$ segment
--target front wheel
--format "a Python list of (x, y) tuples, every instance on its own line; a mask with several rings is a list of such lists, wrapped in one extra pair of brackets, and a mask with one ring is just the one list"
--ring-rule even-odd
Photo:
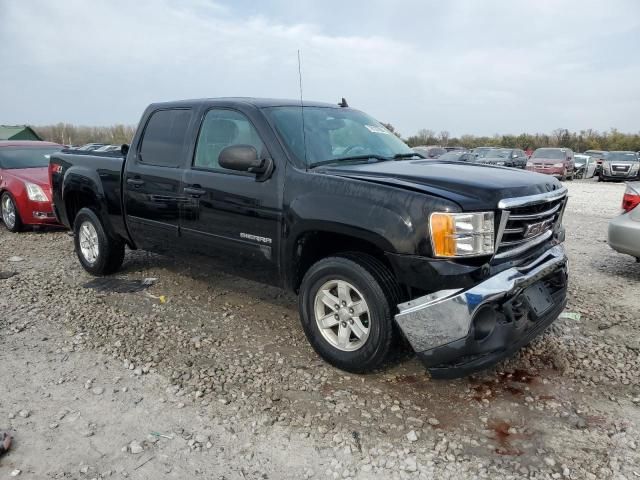
[(399, 293), (399, 289), (387, 267), (372, 256), (356, 253), (322, 259), (314, 264), (305, 275), (300, 288), (299, 307), (303, 328), (310, 343), (316, 352), (329, 363), (343, 370), (360, 373), (373, 370), (383, 362), (389, 350), (393, 337), (393, 314)]
[(0, 198), (0, 210), (4, 224), (8, 230), (15, 233), (21, 231), (24, 227), (13, 197), (9, 192), (4, 192)]
[(94, 275), (108, 275), (118, 270), (122, 264), (124, 257), (124, 243), (107, 234), (99, 217), (94, 211), (88, 208), (81, 208), (74, 221), (74, 241), (76, 253), (84, 269)]

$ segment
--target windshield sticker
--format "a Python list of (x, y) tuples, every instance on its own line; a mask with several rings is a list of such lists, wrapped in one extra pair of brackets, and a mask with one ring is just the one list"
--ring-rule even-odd
[(375, 133), (385, 134), (389, 134), (391, 133), (382, 127), (380, 127), (373, 125), (364, 125), (370, 132)]

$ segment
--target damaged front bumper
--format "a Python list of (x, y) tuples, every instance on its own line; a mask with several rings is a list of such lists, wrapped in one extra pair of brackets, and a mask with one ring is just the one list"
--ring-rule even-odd
[(528, 343), (558, 317), (566, 303), (567, 271), (567, 258), (563, 245), (556, 245), (526, 266), (516, 267), (505, 270), (469, 289), (442, 290), (398, 305), (399, 312), (395, 318), (398, 325), (420, 359), (435, 378), (453, 378), (463, 376), (492, 365), (509, 356)]

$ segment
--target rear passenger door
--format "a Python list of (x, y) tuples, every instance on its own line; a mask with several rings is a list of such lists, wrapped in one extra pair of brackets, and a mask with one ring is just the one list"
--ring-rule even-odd
[(252, 145), (261, 157), (270, 156), (260, 135), (252, 122), (245, 114), (233, 109), (217, 107), (204, 112), (191, 165), (184, 172), (183, 191), (187, 201), (183, 204), (181, 222), (182, 240), (190, 251), (215, 260), (219, 266), (227, 265), (230, 270), (267, 283), (276, 283), (278, 276), (278, 259), (281, 217), (282, 170), (276, 165), (274, 173), (268, 180), (258, 182), (254, 174), (225, 169), (219, 165), (219, 155), (224, 148), (234, 145)]
[(146, 250), (168, 253), (174, 250), (179, 233), (179, 218), (180, 206), (185, 200), (181, 183), (187, 156), (187, 137), (193, 114), (192, 109), (177, 108), (156, 110), (148, 117), (142, 136), (135, 151), (131, 151), (127, 158), (123, 184), (125, 211), (128, 227), (136, 246)]

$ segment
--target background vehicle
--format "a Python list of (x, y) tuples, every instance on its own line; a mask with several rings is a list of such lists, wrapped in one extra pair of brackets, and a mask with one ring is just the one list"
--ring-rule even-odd
[(635, 152), (629, 151), (609, 151), (606, 155), (599, 174), (599, 181), (620, 181), (637, 180), (640, 176), (640, 160)]
[(583, 153), (584, 155), (588, 155), (595, 159), (597, 164), (596, 169), (596, 175), (600, 176), (599, 175), (601, 171), (601, 166), (604, 161), (607, 154), (607, 151), (595, 150), (588, 150)]
[(471, 162), (475, 159), (474, 155), (470, 152), (466, 151), (461, 151), (455, 150), (457, 151), (451, 151), (444, 154), (439, 157), (439, 160), (448, 161), (458, 161)]
[(494, 148), (494, 149), (483, 150), (476, 158), (476, 162), (493, 165), (510, 167), (524, 169), (526, 168), (527, 161), (527, 157), (524, 151), (519, 149)]
[(618, 252), (634, 256), (640, 263), (640, 181), (633, 183), (629, 183), (623, 197), (622, 207), (623, 213), (610, 221), (608, 232), (608, 242), (611, 247)]
[(596, 160), (592, 157), (588, 155), (584, 154), (574, 154), (575, 170), (575, 179), (586, 179), (593, 178), (596, 172), (597, 164)]
[(76, 150), (83, 151), (94, 151), (106, 145), (108, 145), (104, 143), (89, 143), (77, 148), (76, 149)]
[(477, 147), (471, 150), (472, 153), (477, 157), (479, 157), (485, 155), (488, 151), (500, 148), (505, 148), (503, 147), (488, 147), (484, 146), (486, 147)]
[(526, 165), (527, 170), (554, 176), (563, 180), (573, 180), (575, 167), (573, 150), (566, 148), (540, 148), (535, 150), (533, 154)]
[(56, 213), (62, 222), (73, 229), (77, 255), (84, 269), (98, 276), (116, 271), (124, 260), (124, 246), (189, 257), (197, 261), (286, 288), (298, 293), (300, 316), (307, 338), (318, 354), (339, 368), (360, 373), (380, 366), (391, 346), (396, 325), (434, 376), (460, 376), (491, 365), (525, 345), (554, 321), (565, 306), (567, 275), (562, 218), (568, 191), (554, 178), (514, 170), (422, 158), (370, 116), (351, 108), (307, 101), (302, 110), (298, 100), (241, 99), (195, 100), (153, 104), (145, 111), (126, 158), (104, 154), (59, 153), (51, 158), (50, 167)]
[(468, 150), (464, 147), (460, 146), (447, 146), (443, 147), (447, 152), (458, 151), (466, 151)]
[(413, 148), (414, 151), (429, 159), (435, 159), (448, 152), (445, 148), (438, 146), (418, 146)]
[(99, 152), (113, 152), (117, 151), (121, 149), (121, 145), (104, 145), (104, 146), (97, 148), (92, 151)]
[(60, 151), (62, 146), (54, 143), (39, 141), (0, 141), (0, 216), (7, 229), (13, 232), (17, 232), (27, 225), (53, 225), (57, 224), (52, 208), (48, 174), (49, 156), (53, 153)]

